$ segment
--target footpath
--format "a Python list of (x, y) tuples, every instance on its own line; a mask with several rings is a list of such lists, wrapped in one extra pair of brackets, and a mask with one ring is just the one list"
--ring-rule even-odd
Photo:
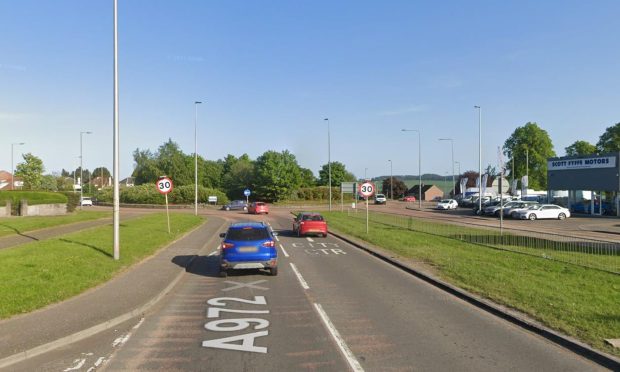
[[(161, 250), (153, 256), (132, 267), (108, 282), (70, 299), (27, 314), (20, 315), (0, 321), (0, 368), (6, 367), (34, 356), (39, 355), (63, 345), (83, 339), (110, 328), (143, 313), (171, 290), (194, 259), (211, 251), (217, 246), (218, 234), (225, 222), (222, 218), (210, 216), (206, 222)], [(46, 237), (52, 237), (83, 229), (84, 225), (80, 223), (56, 228), (46, 229)], [(11, 242), (5, 238), (0, 240), (0, 248)], [(104, 220), (94, 221), (103, 224), (110, 221)]]

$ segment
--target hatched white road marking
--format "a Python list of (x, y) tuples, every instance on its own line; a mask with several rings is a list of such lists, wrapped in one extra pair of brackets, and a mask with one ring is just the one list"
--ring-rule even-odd
[(320, 304), (316, 303), (314, 305), (322, 320), (324, 324), (332, 336), (335, 340), (340, 350), (344, 355), (352, 370), (356, 372), (362, 372), (364, 371), (359, 362), (354, 355), (347, 345), (344, 340), (335, 327), (325, 312)]
[(312, 238), (308, 237), (305, 238), (310, 242), (314, 242), (314, 240)]
[(275, 236), (274, 236), (277, 242), (278, 241), (279, 243), (279, 239), (277, 235)]
[(282, 244), (278, 245), (280, 246), (280, 248), (285, 256), (286, 257), (290, 257), (289, 255), (284, 248)]
[(290, 263), (290, 267), (291, 266), (301, 285), (303, 289), (309, 289), (310, 287), (301, 275), (297, 268), (296, 267), (293, 263)]
[(219, 252), (217, 250), (212, 252), (207, 256), (213, 256), (217, 254)]
[(64, 372), (72, 371), (74, 370), (78, 370), (86, 363), (86, 359), (77, 359), (72, 363), (76, 364), (72, 367), (70, 367), (64, 370)]
[(255, 281), (246, 283), (237, 282), (233, 281), (225, 281), (225, 283), (230, 283), (235, 284), (234, 286), (223, 289), (221, 290), (224, 291), (228, 291), (237, 289), (242, 288), (257, 289), (264, 290), (268, 290), (269, 288), (259, 286), (255, 285), (261, 283), (268, 281), (266, 280), (257, 280), (259, 281)]

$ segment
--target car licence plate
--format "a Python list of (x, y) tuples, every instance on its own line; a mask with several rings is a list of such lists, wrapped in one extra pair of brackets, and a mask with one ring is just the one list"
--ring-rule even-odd
[(257, 247), (251, 246), (247, 246), (243, 247), (239, 247), (238, 250), (240, 252), (256, 252), (258, 250)]

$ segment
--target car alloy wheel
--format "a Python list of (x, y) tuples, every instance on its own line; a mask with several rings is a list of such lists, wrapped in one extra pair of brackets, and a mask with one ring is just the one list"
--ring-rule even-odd
[(529, 215), (529, 219), (533, 221), (537, 219), (537, 218), (536, 214), (532, 213)]
[(564, 220), (566, 217), (567, 216), (563, 213), (561, 213), (558, 215), (558, 219), (560, 220)]

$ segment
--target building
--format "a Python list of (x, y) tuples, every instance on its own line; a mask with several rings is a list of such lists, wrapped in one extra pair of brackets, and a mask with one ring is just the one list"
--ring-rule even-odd
[[(443, 198), (444, 194), (442, 190), (438, 187), (434, 185), (422, 185), (422, 200), (433, 200), (437, 198)], [(415, 185), (407, 191), (405, 195), (412, 195), (417, 198), (419, 195), (419, 185)]]
[(547, 163), (548, 197), (551, 201), (558, 191), (567, 191), (567, 197), (556, 199), (556, 204), (563, 204), (572, 211), (599, 215), (603, 214), (620, 216), (619, 200), (620, 184), (620, 153), (610, 153), (606, 154), (596, 154), (585, 156), (564, 157), (548, 158)]
[[(23, 180), (19, 177), (12, 177), (11, 173), (6, 171), (0, 170), (0, 191), (3, 191), (15, 189), (21, 189), (23, 186)], [(14, 183), (13, 187), (11, 187), (11, 184), (12, 178)]]

